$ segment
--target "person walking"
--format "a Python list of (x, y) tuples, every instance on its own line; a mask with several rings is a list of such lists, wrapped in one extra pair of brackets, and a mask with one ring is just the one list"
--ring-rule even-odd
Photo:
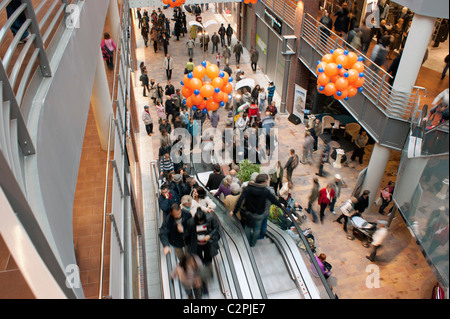
[[(231, 52), (230, 47), (226, 46), (225, 46), (222, 51), (222, 57), (223, 55), (225, 65), (228, 65), (229, 64), (229, 60), (231, 56)], [(231, 76), (231, 73), (229, 73), (229, 76)]]
[(291, 148), (290, 152), (290, 156), (284, 167), (286, 169), (287, 173), (287, 178), (288, 182), (292, 182), (292, 174), (295, 168), (298, 166), (299, 162), (299, 158), (297, 154), (295, 154), (295, 150)]
[(223, 23), (222, 22), (220, 29), (219, 27), (218, 33), (220, 37), (221, 46), (224, 47), (225, 45), (225, 40), (226, 30)]
[(325, 48), (329, 37), (331, 34), (331, 30), (333, 27), (333, 20), (330, 18), (328, 10), (324, 10), (324, 14), (319, 21), (322, 25), (320, 28), (321, 32), (320, 38), (322, 43)]
[(445, 64), (445, 66), (442, 73), (441, 79), (442, 81), (445, 77), (449, 68), (449, 64), (450, 58), (449, 60), (449, 55), (447, 55), (444, 60)]
[(143, 96), (146, 97), (147, 97), (146, 90), (150, 93), (149, 81), (148, 74), (146, 67), (144, 66), (142, 69), (142, 73), (140, 77), (141, 82), (143, 87)]
[(385, 221), (379, 221), (377, 225), (377, 229), (372, 237), (371, 248), (371, 252), (369, 256), (365, 257), (371, 261), (371, 262), (375, 262), (376, 255), (378, 250), (382, 245), (386, 238), (388, 234), (387, 222)]
[(277, 195), (279, 190), (280, 189), (282, 184), (284, 171), (283, 166), (282, 166), (280, 161), (278, 161), (275, 168), (274, 168), (272, 172), (269, 176), (270, 176), (270, 186), (273, 187), (274, 190)]
[(169, 40), (168, 36), (163, 33), (163, 34), (161, 38), (161, 43), (163, 47), (165, 57), (166, 56), (168, 55), (168, 53)]
[(114, 57), (114, 51), (117, 50), (117, 46), (111, 38), (109, 33), (105, 31), (104, 36), (104, 37), (101, 43), (101, 46), (103, 57), (106, 62), (108, 69), (113, 70), (114, 68), (113, 55)]
[(191, 37), (189, 37), (189, 39), (186, 43), (189, 58), (193, 58), (194, 52), (195, 43), (195, 39), (194, 39)]
[(220, 52), (218, 51), (218, 47), (220, 39), (218, 35), (217, 35), (215, 31), (211, 37), (212, 47), (212, 55), (214, 52), (218, 52), (216, 53)]
[(275, 92), (276, 88), (277, 87), (273, 84), (275, 83), (271, 81), (269, 84), (269, 86), (267, 90), (268, 94), (268, 105), (271, 105)]
[(228, 26), (226, 30), (227, 39), (228, 43), (228, 46), (231, 46), (231, 42), (233, 33), (233, 30), (230, 24), (228, 24)]
[(261, 88), (258, 96), (259, 100), (259, 106), (260, 112), (261, 114), (264, 110), (266, 105), (267, 95), (264, 89), (265, 88)]
[(334, 24), (334, 28), (337, 35), (341, 37), (345, 40), (346, 34), (347, 34), (349, 30), (350, 20), (350, 14), (347, 2), (343, 3), (341, 8), (334, 14), (336, 18)]
[(359, 164), (361, 165), (363, 164), (363, 160), (365, 149), (366, 146), (369, 138), (366, 132), (365, 131), (361, 131), (357, 138), (355, 140), (355, 148), (351, 158), (352, 161), (355, 161), (358, 156), (359, 160)]
[(319, 172), (315, 174), (318, 176), (323, 177), (324, 177), (324, 173), (323, 168), (324, 170), (324, 164), (329, 162), (329, 157), (331, 148), (327, 141), (324, 141), (324, 148), (321, 155), (319, 166)]
[(313, 222), (316, 223), (317, 223), (317, 216), (315, 212), (312, 207), (314, 202), (319, 199), (320, 191), (320, 186), (318, 178), (313, 178), (313, 187), (310, 195), (308, 201), (307, 213), (311, 214), (313, 218)]
[(355, 197), (351, 197), (344, 205), (340, 207), (341, 213), (341, 214), (335, 221), (341, 224), (341, 220), (344, 219), (343, 229), (347, 234), (347, 226), (349, 218), (351, 218), (356, 212), (354, 208), (354, 207), (358, 201)]
[(161, 227), (159, 231), (159, 237), (163, 246), (163, 251), (166, 256), (170, 253), (171, 249), (170, 247), (173, 246), (178, 260), (181, 260), (185, 255), (187, 251), (185, 241), (187, 225), (192, 216), (187, 210), (181, 208), (179, 204), (175, 203), (170, 206), (170, 214), (165, 218)]
[(303, 156), (301, 162), (303, 164), (312, 163), (314, 162), (313, 158), (313, 154), (314, 140), (310, 132), (306, 131), (304, 139), (302, 143), (303, 151)]
[(145, 125), (146, 129), (147, 135), (151, 136), (152, 133), (153, 135), (153, 125), (151, 115), (149, 111), (149, 106), (145, 105), (147, 106), (144, 106), (144, 110), (142, 115), (142, 119)]
[(142, 26), (141, 30), (141, 34), (143, 38), (145, 46), (146, 47), (148, 47), (149, 35), (149, 25), (146, 23), (145, 22)]
[(167, 54), (164, 60), (163, 66), (166, 71), (167, 80), (171, 80), (173, 67), (173, 58), (171, 58), (169, 54)]
[(357, 202), (354, 207), (355, 211), (361, 216), (369, 205), (369, 199), (370, 191), (368, 190), (364, 190), (361, 196), (359, 197)]
[(236, 62), (236, 64), (238, 64), (240, 63), (240, 59), (242, 52), (243, 54), (243, 49), (242, 45), (239, 40), (236, 45), (235, 45), (233, 49), (233, 53), (235, 54)]
[(251, 51), (251, 65), (253, 72), (256, 72), (257, 68), (257, 64), (259, 57), (259, 53), (254, 47)]
[(182, 257), (171, 275), (172, 279), (178, 278), (184, 289), (189, 299), (202, 299), (203, 294), (202, 287), (203, 284), (202, 279), (202, 274), (204, 271), (204, 267), (200, 259), (197, 255), (187, 254)]
[(340, 196), (341, 192), (341, 190), (343, 187), (347, 187), (346, 183), (342, 180), (342, 178), (340, 174), (336, 174), (334, 177), (334, 181), (331, 183), (333, 188), (335, 192), (335, 196), (330, 204), (330, 210), (334, 215), (335, 213), (335, 205), (337, 201), (337, 200)]
[[(10, 29), (14, 36), (16, 35), (23, 25), (26, 22), (27, 18), (24, 12), (22, 11), (17, 17), (15, 21), (10, 25)], [(21, 5), (22, 7), (22, 1), (18, 0), (11, 0), (13, 1), (9, 1), (9, 3), (6, 7), (6, 11), (8, 20), (16, 11)], [(23, 43), (30, 39), (31, 35), (27, 28), (21, 37), (20, 42), (21, 43)]]
[(330, 204), (335, 196), (335, 192), (332, 186), (332, 184), (328, 184), (326, 188), (321, 189), (319, 193), (318, 203), (320, 207), (320, 213), (319, 215), (320, 221), (323, 225), (323, 221), (325, 210)]

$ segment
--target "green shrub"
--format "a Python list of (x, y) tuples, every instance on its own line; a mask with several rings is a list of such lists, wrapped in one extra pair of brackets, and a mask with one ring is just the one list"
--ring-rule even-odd
[(242, 183), (245, 182), (250, 181), (251, 175), (255, 172), (260, 173), (260, 165), (255, 164), (251, 162), (246, 159), (246, 160), (243, 161), (239, 163), (239, 168), (240, 168), (238, 173), (237, 176)]

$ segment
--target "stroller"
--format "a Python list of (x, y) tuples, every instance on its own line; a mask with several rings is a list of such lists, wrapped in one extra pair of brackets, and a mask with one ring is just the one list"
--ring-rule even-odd
[(350, 234), (348, 239), (354, 239), (354, 236), (358, 238), (363, 242), (362, 244), (365, 248), (369, 247), (372, 240), (373, 235), (377, 228), (377, 223), (373, 222), (369, 222), (365, 220), (357, 214), (350, 217), (350, 221), (352, 228), (353, 238)]
[(293, 214), (295, 219), (296, 219), (297, 223), (301, 225), (303, 220), (307, 219), (307, 216), (303, 208), (300, 204), (296, 203), (292, 196), (287, 200), (287, 202), (286, 209)]

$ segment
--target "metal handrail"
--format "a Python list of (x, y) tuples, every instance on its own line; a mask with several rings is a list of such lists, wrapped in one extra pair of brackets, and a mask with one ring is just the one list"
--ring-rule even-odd
[[(420, 96), (419, 91), (427, 89), (419, 87), (413, 86), (411, 93), (398, 91), (389, 84), (388, 79), (392, 79), (392, 76), (362, 53), (357, 50), (309, 14), (305, 13), (303, 20), (301, 34), (301, 38), (306, 42), (320, 54), (324, 54), (329, 53), (331, 49), (341, 48), (357, 52), (360, 57), (361, 55), (366, 66), (365, 76), (366, 74), (366, 80), (363, 86), (364, 90), (362, 94), (372, 101), (377, 108), (386, 113), (389, 117), (396, 118), (415, 122), (417, 119), (417, 111), (420, 104)], [(326, 35), (322, 28), (327, 30), (331, 36)], [(334, 38), (334, 43), (330, 45), (331, 41), (327, 41)], [(323, 39), (327, 40), (323, 44)]]

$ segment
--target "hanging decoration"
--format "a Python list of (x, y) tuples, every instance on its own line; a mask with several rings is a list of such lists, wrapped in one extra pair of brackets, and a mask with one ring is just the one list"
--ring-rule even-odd
[(261, 0), (242, 0), (242, 2), (244, 2), (246, 4), (255, 4)]
[(317, 67), (316, 71), (318, 76), (317, 83), (317, 88), (319, 92), (328, 96), (332, 96), (338, 100), (347, 100), (363, 90), (362, 86), (363, 86), (365, 80), (364, 75), (364, 70), (365, 66), (363, 62), (363, 57), (359, 56), (359, 58), (354, 52), (350, 52), (347, 50), (338, 49), (330, 51), (330, 54), (325, 54), (322, 58), (322, 60), (317, 62)]
[(215, 65), (207, 61), (203, 61), (200, 65), (196, 66), (190, 74), (186, 74), (181, 82), (182, 88), (181, 94), (186, 98), (182, 102), (194, 111), (201, 109), (204, 113), (217, 110), (219, 107), (223, 107), (231, 98), (232, 86), (233, 78), (229, 77), (228, 73), (221, 70)]
[(163, 0), (163, 2), (165, 5), (169, 5), (171, 8), (178, 7), (179, 7), (184, 4), (186, 0)]

